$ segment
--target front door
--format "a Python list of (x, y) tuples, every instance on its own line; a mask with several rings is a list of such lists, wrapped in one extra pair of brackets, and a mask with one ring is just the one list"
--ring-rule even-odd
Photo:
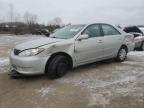
[(79, 41), (81, 40), (76, 40), (75, 43), (75, 58), (77, 63), (79, 64), (83, 64), (93, 62), (103, 57), (103, 36), (102, 36), (99, 24), (94, 24), (89, 26), (82, 32), (82, 36), (83, 34), (87, 34), (89, 37), (90, 38), (86, 39)]

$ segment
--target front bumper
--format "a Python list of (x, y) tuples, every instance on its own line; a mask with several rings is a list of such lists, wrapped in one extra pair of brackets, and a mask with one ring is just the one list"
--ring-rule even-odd
[(15, 71), (21, 74), (26, 75), (33, 75), (44, 74), (45, 70), (45, 67), (47, 62), (49, 58), (49, 56), (47, 57), (38, 56), (37, 54), (37, 56), (25, 57), (20, 57), (13, 54), (13, 52), (11, 52), (10, 57), (10, 69), (11, 73), (13, 71)]

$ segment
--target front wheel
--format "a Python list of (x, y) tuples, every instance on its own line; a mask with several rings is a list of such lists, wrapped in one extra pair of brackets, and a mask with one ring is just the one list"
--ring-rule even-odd
[(61, 55), (57, 55), (57, 56), (53, 58), (50, 62), (50, 64), (49, 64), (47, 69), (46, 70), (46, 74), (47, 74), (49, 78), (59, 78), (63, 76), (67, 73), (68, 70), (70, 65), (69, 60), (67, 57)]
[(116, 58), (116, 61), (121, 62), (125, 61), (125, 60), (127, 57), (127, 48), (123, 46), (122, 46), (119, 51)]

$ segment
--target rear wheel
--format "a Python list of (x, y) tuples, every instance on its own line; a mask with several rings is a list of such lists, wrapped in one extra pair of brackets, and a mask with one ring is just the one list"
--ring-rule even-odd
[(48, 65), (47, 69), (46, 70), (46, 74), (47, 74), (49, 78), (59, 78), (63, 76), (67, 73), (70, 66), (70, 63), (68, 58), (64, 56), (60, 55), (55, 56), (53, 59), (52, 59)]
[(125, 61), (125, 60), (127, 57), (127, 48), (124, 46), (122, 46), (119, 51), (116, 58), (116, 61), (121, 62)]

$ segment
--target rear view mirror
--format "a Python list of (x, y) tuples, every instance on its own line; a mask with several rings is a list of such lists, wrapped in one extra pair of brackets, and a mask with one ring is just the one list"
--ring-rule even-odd
[(82, 40), (88, 39), (89, 38), (88, 34), (83, 34), (79, 36), (77, 40), (81, 41)]

